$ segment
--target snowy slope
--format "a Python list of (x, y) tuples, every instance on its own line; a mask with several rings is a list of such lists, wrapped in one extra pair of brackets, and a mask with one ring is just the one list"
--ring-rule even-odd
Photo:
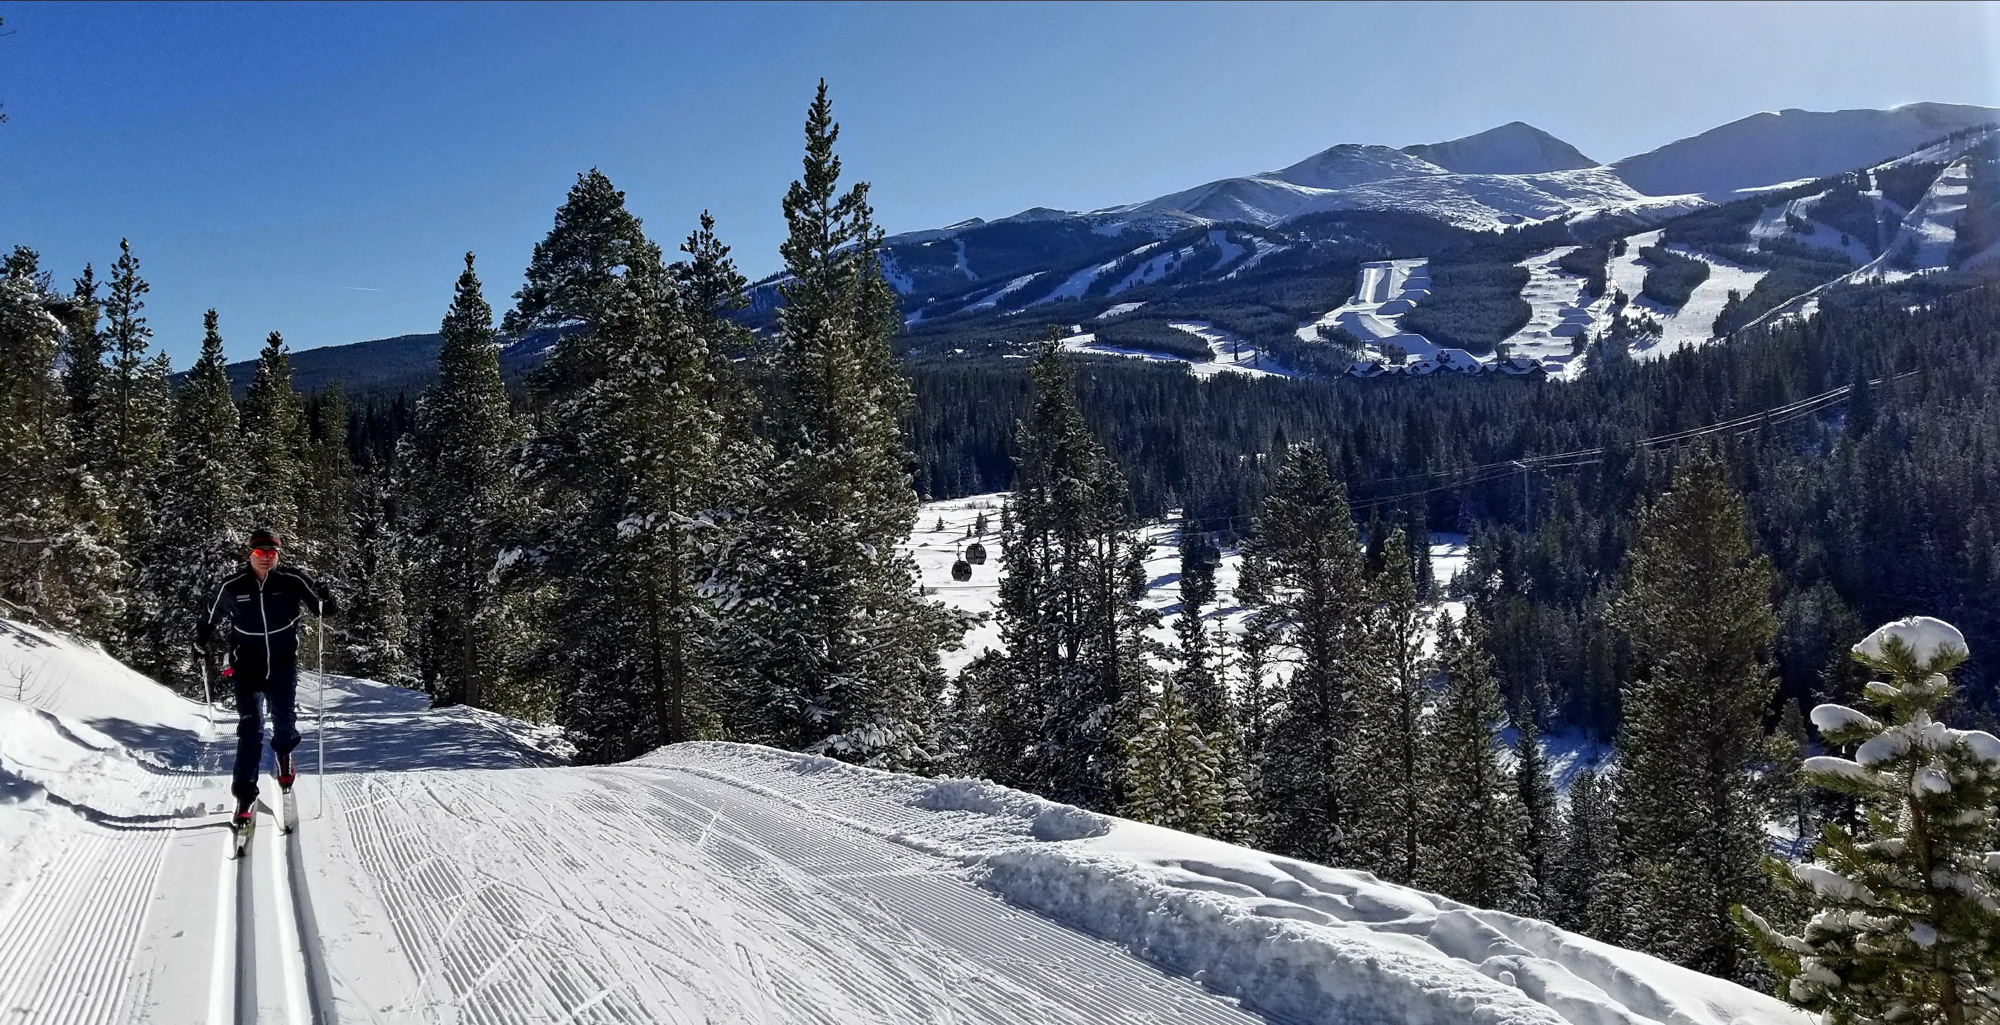
[(1168, 325), (1207, 343), (1213, 355), (1210, 359), (1199, 361), (1148, 350), (1124, 348), (1098, 342), (1094, 332), (1074, 333), (1060, 340), (1064, 349), (1073, 353), (1117, 356), (1154, 362), (1185, 365), (1195, 377), (1209, 377), (1219, 374), (1233, 374), (1257, 377), (1288, 377), (1294, 375), (1262, 356), (1255, 346), (1203, 321), (1177, 321)]
[(1822, 112), (1793, 109), (1755, 114), (1645, 153), (1614, 162), (1611, 166), (1627, 182), (1646, 195), (1715, 194), (1836, 174), (1898, 157), (1951, 132), (2000, 120), (2000, 108), (1934, 103), (1914, 103), (1886, 110), (1863, 109)]
[(1640, 249), (1659, 244), (1661, 231), (1651, 231), (1628, 237), (1625, 255), (1611, 257), (1608, 293), (1589, 309), (1599, 323), (1610, 322), (1613, 294), (1621, 292), (1629, 298), (1628, 315), (1635, 312), (1651, 318), (1662, 329), (1656, 338), (1635, 342), (1631, 354), (1638, 359), (1662, 358), (1682, 348), (1701, 345), (1712, 339), (1714, 325), (1732, 290), (1747, 296), (1769, 269), (1745, 266), (1716, 255), (1676, 245), (1668, 248), (1673, 252), (1709, 263), (1710, 276), (1694, 289), (1685, 305), (1670, 308), (1640, 294), (1649, 265), (1640, 256)]
[(1582, 359), (1572, 351), (1581, 335), (1593, 329), (1598, 317), (1592, 310), (1594, 302), (1584, 294), (1586, 278), (1563, 271), (1557, 262), (1578, 247), (1567, 246), (1556, 248), (1521, 261), (1519, 265), (1529, 270), (1530, 276), (1520, 295), (1531, 304), (1530, 322), (1504, 342), (1512, 354), (1545, 362), (1553, 361), (1561, 366), (1559, 375), (1565, 377), (1582, 366)]

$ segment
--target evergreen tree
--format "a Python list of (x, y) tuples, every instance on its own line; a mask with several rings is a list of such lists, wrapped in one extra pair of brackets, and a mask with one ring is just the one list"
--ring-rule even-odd
[(1598, 774), (1585, 769), (1571, 783), (1568, 812), (1563, 821), (1560, 850), (1552, 870), (1553, 879), (1545, 907), (1552, 921), (1563, 927), (1607, 940), (1624, 934), (1623, 917), (1616, 913), (1622, 894), (1616, 815), (1609, 793)]
[(1129, 753), (1126, 767), (1128, 782), (1123, 814), (1132, 818), (1179, 830), (1214, 835), (1224, 831), (1230, 818), (1224, 759), (1209, 743), (1209, 735), (1202, 730), (1189, 704), (1183, 700), (1174, 677), (1166, 676), (1156, 699), (1145, 708), (1126, 746)]
[(1620, 735), (1622, 831), (1630, 843), (1635, 927), (1629, 942), (1661, 957), (1725, 978), (1748, 981), (1755, 966), (1728, 914), (1732, 905), (1762, 898), (1768, 887), (1758, 869), (1764, 846), (1763, 808), (1752, 773), (1763, 743), (1762, 718), (1773, 688), (1765, 658), (1775, 632), (1769, 562), (1750, 553), (1744, 505), (1714, 458), (1696, 456), (1676, 471), (1672, 489), (1642, 515), (1623, 590), (1613, 608), (1614, 622), (1630, 640), (1636, 665), (1623, 693), (1625, 716)]
[(294, 561), (325, 576), (344, 579), (340, 571), (354, 562), (354, 465), (347, 438), (349, 415), (344, 390), (336, 383), (305, 403), (306, 441), (297, 505), (300, 512), (298, 552), (294, 553)]
[[(399, 460), (400, 488), (408, 514), (402, 530), (427, 552), (411, 571), (406, 583), (421, 611), (414, 625), (415, 674), (440, 702), (495, 707), (486, 686), (504, 671), (510, 645), (493, 606), (500, 598), (491, 576), (504, 541), (509, 540), (516, 510), (516, 488), (508, 462), (520, 439), (500, 372), (490, 311), (469, 252), (442, 325), (437, 380), (419, 399), (416, 422)], [(394, 572), (393, 560), (377, 572)]]
[(1221, 554), (1210, 537), (1184, 521), (1178, 535), (1180, 570), (1179, 588), (1180, 606), (1175, 625), (1177, 655), (1174, 681), (1184, 702), (1202, 734), (1223, 732), (1229, 721), (1228, 696), (1214, 667), (1209, 635), (1203, 624), (1204, 611), (1216, 601), (1215, 573)]
[(1434, 724), (1426, 739), (1423, 851), (1419, 864), (1418, 885), (1477, 907), (1518, 911), (1532, 889), (1532, 876), (1522, 845), (1527, 826), (1512, 777), (1501, 764), (1497, 748), (1505, 719), (1490, 660), (1482, 648), (1482, 632), (1476, 619), (1455, 623), (1444, 613), (1438, 627), (1439, 660), (1444, 682)]
[[(1034, 401), (1017, 430), (1015, 488), (1006, 507), (997, 616), (1006, 653), (991, 674), (991, 708), (1014, 715), (986, 728), (999, 737), (1019, 732), (1025, 720), (1030, 743), (1004, 782), (1028, 787), (1055, 799), (1107, 811), (1117, 808), (1124, 765), (1119, 736), (1146, 700), (1153, 676), (1143, 631), (1152, 618), (1135, 600), (1143, 590), (1142, 544), (1127, 513), (1124, 480), (1089, 430), (1076, 403), (1073, 369), (1052, 337), (1038, 348), (1030, 370)], [(1185, 704), (1176, 695), (1171, 717), (1188, 718)], [(1180, 731), (1186, 723), (1160, 723)]]
[(251, 384), (246, 391), (241, 416), (245, 450), (245, 502), (253, 526), (268, 527), (289, 541), (296, 532), (300, 521), (298, 499), (306, 483), (305, 464), (307, 429), (302, 398), (294, 389), (288, 350), (281, 335), (273, 331), (260, 351)]
[(365, 474), (356, 479), (354, 491), (354, 542), (341, 575), (354, 595), (346, 608), (342, 663), (365, 678), (406, 687), (417, 682), (409, 660), (409, 619), (404, 598), (408, 572), (402, 537), (391, 525), (385, 487), (375, 475)]
[(1238, 598), (1251, 610), (1249, 630), (1267, 650), (1294, 653), (1263, 746), (1260, 768), (1263, 837), (1275, 852), (1331, 865), (1348, 859), (1352, 846), (1349, 835), (1355, 825), (1353, 761), (1348, 752), (1352, 714), (1352, 682), (1367, 670), (1367, 619), (1373, 603), (1366, 587), (1359, 542), (1342, 486), (1332, 478), (1325, 459), (1308, 444), (1291, 447), (1257, 517), (1254, 535), (1246, 544)]
[(155, 664), (145, 667), (163, 681), (187, 690), (195, 684), (189, 661), (197, 613), (221, 577), (242, 563), (242, 544), (250, 527), (245, 511), (244, 455), (237, 410), (226, 373), (226, 359), (215, 310), (205, 313), (202, 349), (173, 402), (166, 464), (159, 486), (158, 527), (142, 558), (139, 588), (155, 617), (153, 631), (158, 640)]
[(1375, 785), (1358, 789), (1353, 863), (1391, 881), (1407, 885), (1417, 877), (1421, 850), (1420, 835), (1424, 783), (1424, 715), (1431, 662), (1425, 651), (1429, 623), (1415, 588), (1403, 532), (1397, 528), (1384, 540), (1382, 570), (1374, 580), (1376, 600), (1369, 626), (1373, 657), (1366, 673), (1358, 680), (1352, 746), (1354, 772), (1372, 779)]
[(1523, 813), (1522, 853), (1526, 860), (1533, 888), (1518, 903), (1522, 913), (1538, 917), (1546, 916), (1554, 883), (1554, 866), (1560, 826), (1556, 794), (1533, 715), (1524, 713), (1517, 718), (1517, 737), (1514, 773), (1517, 799)]
[(832, 150), (838, 134), (823, 81), (807, 118), (804, 174), (787, 192), (783, 205), (790, 233), (780, 248), (786, 266), (773, 375), (780, 391), (766, 418), (775, 455), (746, 511), (749, 528), (742, 544), (740, 636), (730, 647), (738, 665), (730, 676), (748, 736), (884, 767), (926, 769), (943, 685), (936, 652), (963, 633), (956, 616), (921, 596), (912, 560), (900, 550), (918, 513), (900, 421), (911, 401), (910, 387), (894, 366), (888, 340), (900, 326), (895, 294), (883, 277), (878, 253), (882, 235), (874, 224), (864, 183), (839, 191), (840, 162)]
[(1803, 776), (1803, 765), (1809, 741), (1804, 714), (1797, 699), (1784, 701), (1778, 727), (1766, 740), (1765, 749), (1766, 766), (1761, 777), (1768, 816), (1793, 828), (1801, 852), (1809, 839), (1814, 806), (1812, 785)]
[(1814, 784), (1858, 797), (1864, 814), (1854, 830), (1828, 823), (1810, 861), (1793, 866), (1768, 858), (1766, 865), (1781, 888), (1804, 899), (1816, 911), (1799, 936), (1785, 934), (1745, 907), (1735, 909), (1738, 920), (1780, 979), (1778, 995), (1836, 1025), (1938, 1022), (1954, 1025), (2000, 1021), (2000, 856), (1989, 852), (1996, 839), (1996, 803), (2000, 803), (2000, 740), (1986, 732), (1954, 729), (1935, 717), (1956, 689), (1948, 676), (1969, 653), (1960, 631), (1936, 619), (1917, 617), (1884, 625), (1854, 647), (1855, 660), (1889, 678), (1867, 684), (1863, 699), (1880, 710), (1881, 720), (1845, 705), (1821, 704), (1811, 715), (1827, 744), (1852, 751), (1852, 758), (1829, 755), (1806, 760), (1804, 773)]
[(99, 455), (92, 442), (104, 436), (99, 413), (106, 400), (105, 336), (99, 329), (102, 306), (93, 268), (87, 264), (82, 275), (74, 281), (69, 314), (66, 320), (61, 353), (63, 386), (68, 399), (68, 425), (75, 446), (77, 465), (80, 470), (92, 465)]
[(123, 538), (132, 551), (146, 539), (152, 529), (152, 485), (159, 470), (164, 447), (169, 397), (166, 366), (149, 354), (152, 332), (142, 312), (150, 287), (139, 275), (139, 265), (126, 240), (120, 239), (121, 255), (114, 265), (108, 295), (102, 307), (110, 365), (103, 379), (102, 421), (90, 443), (99, 450), (103, 479), (113, 500)]
[(65, 464), (70, 442), (65, 418), (67, 399), (55, 371), (66, 315), (74, 315), (66, 300), (54, 293), (34, 251), (18, 246), (0, 262), (0, 600), (63, 629), (82, 629), (102, 638), (101, 626), (117, 617), (118, 558), (88, 526), (88, 515), (69, 501), (77, 492), (65, 484)]

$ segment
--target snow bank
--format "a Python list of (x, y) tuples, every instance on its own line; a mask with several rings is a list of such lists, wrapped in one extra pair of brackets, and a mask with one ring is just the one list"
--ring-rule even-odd
[(1012, 901), (1114, 942), (1273, 1017), (1316, 1025), (1802, 1025), (1810, 1020), (1770, 997), (1534, 920), (1471, 907), (1362, 873), (1322, 867), (1191, 835), (1076, 809), (981, 780), (930, 781), (741, 744), (675, 744), (641, 761), (727, 779), (922, 850), (954, 857), (983, 884)]

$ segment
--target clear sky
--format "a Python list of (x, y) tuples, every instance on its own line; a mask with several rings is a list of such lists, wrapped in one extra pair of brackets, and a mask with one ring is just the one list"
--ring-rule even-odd
[(501, 309), (576, 172), (598, 165), (620, 186), (655, 238), (675, 245), (707, 207), (751, 278), (776, 269), (782, 189), (798, 170), (803, 113), (819, 76), (830, 80), (848, 174), (873, 182), (878, 219), (892, 233), (1044, 206), (1085, 209), (1144, 199), (1217, 178), (1280, 167), (1338, 142), (1438, 142), (1519, 118), (1556, 134), (1598, 160), (1616, 160), (1763, 109), (1877, 107), (1922, 100), (2000, 105), (2000, 6), (1895, 4), (1057, 5), (229, 5), (0, 3), (0, 105), (0, 245), (29, 244), (64, 283), (91, 260), (102, 275), (127, 235), (153, 288), (147, 311), (159, 342), (185, 367), (199, 342), (201, 310), (217, 306), (233, 358), (247, 358), (271, 329), (301, 348), (438, 329), (464, 251), (476, 251), (490, 300)]

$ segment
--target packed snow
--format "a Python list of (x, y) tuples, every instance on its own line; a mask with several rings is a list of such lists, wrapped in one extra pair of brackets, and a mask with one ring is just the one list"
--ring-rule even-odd
[(1919, 665), (1927, 665), (1940, 656), (1954, 652), (1962, 655), (1969, 650), (1962, 632), (1950, 624), (1932, 617), (1917, 616), (1897, 620), (1879, 627), (1853, 647), (1854, 652), (1878, 660), (1886, 658), (1892, 641), (1904, 646)]
[(1504, 341), (1511, 354), (1540, 361), (1555, 376), (1568, 377), (1581, 368), (1583, 360), (1575, 352), (1579, 338), (1590, 330), (1597, 320), (1592, 310), (1595, 301), (1584, 293), (1588, 279), (1562, 270), (1558, 261), (1578, 247), (1562, 246), (1530, 257), (1517, 264), (1529, 270), (1530, 277), (1520, 296), (1530, 304), (1531, 314), (1528, 324)]
[(1233, 374), (1257, 377), (1294, 376), (1260, 353), (1254, 345), (1203, 321), (1176, 321), (1168, 325), (1206, 343), (1212, 354), (1208, 360), (1197, 360), (1150, 350), (1119, 347), (1098, 341), (1095, 332), (1074, 333), (1059, 341), (1065, 350), (1073, 353), (1117, 356), (1154, 362), (1184, 365), (1195, 377), (1210, 377), (1220, 374)]
[[(621, 766), (568, 766), (559, 736), (488, 712), (430, 708), (422, 695), (358, 679), (305, 677), (301, 832), (286, 839), (266, 820), (245, 860), (230, 861), (222, 813), (230, 713), (175, 696), (89, 647), (37, 628), (1, 621), (0, 715), (0, 998), (18, 1021), (497, 1021), (1130, 1023), (1494, 1023), (1498, 1025), (1798, 1025), (1806, 1020), (1762, 995), (1513, 915), (1486, 912), (1376, 879), (1067, 807), (981, 781), (921, 779), (741, 744), (673, 745)], [(948, 529), (912, 543), (930, 581), (946, 536), (998, 505), (990, 497), (926, 506)], [(1171, 530), (1155, 532), (1154, 603), (1171, 593)], [(990, 606), (995, 549), (976, 584), (955, 603)], [(1233, 552), (1219, 575), (1224, 620), (1233, 615)], [(1462, 558), (1462, 539), (1437, 549), (1441, 572)]]
[(1667, 306), (1640, 294), (1650, 265), (1639, 255), (1642, 248), (1659, 245), (1662, 231), (1655, 230), (1627, 237), (1625, 254), (1612, 256), (1608, 277), (1609, 289), (1589, 310), (1599, 323), (1609, 323), (1613, 295), (1620, 292), (1628, 297), (1627, 316), (1636, 313), (1649, 317), (1661, 327), (1658, 337), (1634, 342), (1631, 352), (1636, 359), (1661, 359), (1680, 349), (1704, 344), (1713, 339), (1715, 323), (1732, 293), (1748, 296), (1769, 269), (1748, 266), (1681, 245), (1666, 247), (1672, 252), (1708, 263), (1710, 275), (1692, 291), (1687, 302), (1677, 307)]

